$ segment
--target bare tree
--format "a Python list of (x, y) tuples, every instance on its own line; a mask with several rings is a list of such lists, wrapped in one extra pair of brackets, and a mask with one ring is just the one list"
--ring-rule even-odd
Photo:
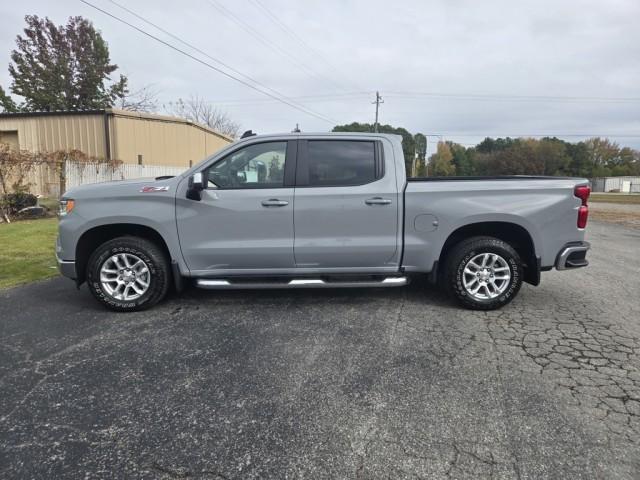
[(231, 119), (229, 115), (203, 99), (197, 96), (191, 96), (187, 101), (180, 98), (175, 102), (170, 102), (165, 107), (168, 113), (184, 118), (193, 122), (206, 125), (216, 131), (233, 138), (237, 138), (240, 130), (240, 124)]
[(151, 113), (157, 111), (158, 101), (158, 92), (153, 85), (146, 85), (138, 90), (131, 92), (127, 89), (119, 100), (117, 107), (123, 110)]

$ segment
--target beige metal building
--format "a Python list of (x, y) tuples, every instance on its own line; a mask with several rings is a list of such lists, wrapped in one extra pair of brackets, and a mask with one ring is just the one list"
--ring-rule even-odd
[(91, 157), (109, 160), (120, 160), (126, 164), (187, 167), (213, 153), (230, 143), (232, 139), (209, 128), (180, 118), (111, 109), (104, 110), (51, 112), (17, 113), (0, 113), (0, 142), (8, 143), (15, 148), (32, 152), (52, 152), (60, 150), (79, 150)]

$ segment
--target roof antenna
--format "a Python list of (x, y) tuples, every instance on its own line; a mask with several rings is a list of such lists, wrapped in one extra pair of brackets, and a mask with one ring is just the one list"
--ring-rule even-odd
[(240, 138), (242, 139), (253, 136), (254, 136), (258, 135), (251, 130), (248, 130), (244, 132)]
[(297, 122), (295, 127), (293, 131), (292, 129), (292, 133), (300, 133), (301, 131), (299, 127), (299, 125)]

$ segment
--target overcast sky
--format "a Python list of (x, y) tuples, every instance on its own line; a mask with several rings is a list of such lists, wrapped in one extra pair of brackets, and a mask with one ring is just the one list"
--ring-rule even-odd
[[(24, 23), (24, 14), (48, 16), (60, 24), (73, 14), (90, 18), (109, 44), (112, 59), (129, 78), (134, 89), (152, 83), (164, 102), (195, 94), (219, 105), (245, 128), (264, 133), (290, 130), (298, 123), (303, 131), (327, 131), (336, 123), (374, 121), (374, 91), (379, 90), (383, 98), (379, 121), (471, 145), (485, 136), (554, 134), (575, 142), (582, 135), (607, 135), (621, 144), (640, 148), (640, 0), (537, 0), (533, 1), (493, 0), (390, 1), (274, 0), (115, 0), (131, 10), (246, 75), (314, 112), (317, 117), (277, 102), (192, 60), (77, 0), (26, 0), (0, 3), (0, 82), (7, 90), (10, 82), (7, 70), (9, 54)], [(214, 61), (172, 39), (107, 0), (87, 0), (214, 65)]]

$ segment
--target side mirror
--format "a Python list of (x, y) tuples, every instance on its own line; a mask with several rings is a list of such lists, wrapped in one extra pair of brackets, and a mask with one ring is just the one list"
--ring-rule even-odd
[(190, 177), (188, 182), (187, 197), (192, 200), (201, 201), (201, 193), (205, 188), (204, 180), (202, 172), (197, 172)]

